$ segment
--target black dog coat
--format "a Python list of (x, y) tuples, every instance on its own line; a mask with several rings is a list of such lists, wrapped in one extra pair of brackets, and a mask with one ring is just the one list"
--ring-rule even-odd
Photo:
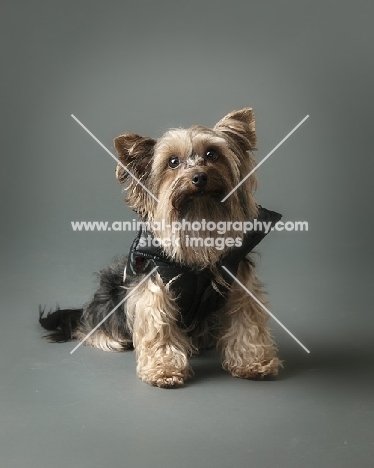
[[(181, 313), (180, 325), (191, 330), (204, 320), (209, 314), (223, 306), (227, 299), (228, 288), (216, 282), (210, 268), (200, 269), (194, 269), (185, 265), (175, 262), (167, 256), (160, 246), (154, 246), (152, 234), (144, 229), (140, 229), (130, 249), (126, 270), (125, 285), (139, 275), (146, 274), (157, 266), (157, 271), (160, 275), (164, 284), (170, 283), (170, 288), (176, 297), (176, 302)], [(266, 233), (262, 230), (246, 233), (240, 247), (233, 247), (216, 265), (228, 286), (232, 285), (233, 279), (221, 266), (225, 266), (235, 277), (240, 263), (266, 235), (270, 229)], [(266, 209), (260, 206), (257, 220), (263, 222), (270, 222), (272, 228), (281, 218), (280, 214)]]

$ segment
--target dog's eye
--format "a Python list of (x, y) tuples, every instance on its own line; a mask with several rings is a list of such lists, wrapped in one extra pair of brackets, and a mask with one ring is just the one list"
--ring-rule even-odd
[(218, 154), (213, 150), (207, 150), (205, 154), (205, 158), (210, 161), (214, 161), (217, 160), (218, 156)]
[(174, 156), (169, 158), (168, 164), (170, 168), (174, 169), (180, 166), (180, 161), (178, 157), (177, 157)]

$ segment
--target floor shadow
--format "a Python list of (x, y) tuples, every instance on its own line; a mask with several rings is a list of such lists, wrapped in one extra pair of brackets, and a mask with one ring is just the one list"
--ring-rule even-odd
[(283, 361), (283, 369), (280, 373), (278, 379), (284, 380), (302, 374), (316, 371), (332, 375), (337, 374), (341, 376), (356, 373), (361, 373), (374, 374), (374, 350), (372, 346), (352, 347), (343, 346), (343, 344), (339, 345), (320, 344), (314, 347), (314, 351), (309, 354), (302, 354), (297, 350), (286, 349), (280, 350), (280, 357)]
[[(347, 348), (349, 347), (323, 345), (313, 346), (314, 351), (309, 354), (301, 353), (299, 349), (285, 347), (280, 349), (280, 358), (283, 362), (283, 369), (281, 369), (278, 376), (274, 378), (268, 378), (265, 380), (286, 380), (290, 379), (313, 372), (324, 374), (331, 376), (350, 377), (363, 373), (368, 376), (371, 375), (374, 379), (374, 350), (370, 346), (359, 348)], [(190, 363), (195, 373), (193, 379), (187, 382), (190, 385), (202, 380), (216, 380), (224, 378), (230, 374), (222, 369), (220, 354), (214, 350), (209, 350), (191, 359)]]

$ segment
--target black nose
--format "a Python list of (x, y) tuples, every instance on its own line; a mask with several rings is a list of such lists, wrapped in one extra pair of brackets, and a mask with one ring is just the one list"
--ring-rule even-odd
[(208, 178), (207, 174), (203, 172), (199, 172), (194, 175), (193, 176), (191, 180), (193, 185), (194, 184), (197, 187), (204, 187), (207, 183)]

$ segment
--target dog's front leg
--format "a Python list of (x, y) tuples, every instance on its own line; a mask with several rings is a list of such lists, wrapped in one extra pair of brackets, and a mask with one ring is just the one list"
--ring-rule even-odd
[(133, 322), (132, 326), (133, 342), (137, 358), (137, 375), (145, 382), (160, 387), (168, 388), (183, 385), (184, 381), (193, 374), (188, 362), (188, 358), (192, 351), (191, 340), (183, 330), (178, 326), (177, 321), (179, 312), (175, 302), (171, 297), (168, 287), (163, 285), (162, 281), (159, 276), (155, 279), (149, 280), (142, 290), (130, 301), (129, 310), (133, 309)]
[[(269, 318), (267, 312), (235, 281), (232, 286), (224, 313), (223, 321), (224, 325), (222, 334), (218, 343), (223, 355), (223, 368), (236, 377), (251, 379), (256, 379), (271, 375), (276, 375), (281, 362), (277, 357), (277, 352), (274, 342), (271, 338), (267, 324)], [(253, 267), (248, 263), (242, 262), (239, 268), (237, 277), (260, 302), (266, 305), (261, 286)]]

